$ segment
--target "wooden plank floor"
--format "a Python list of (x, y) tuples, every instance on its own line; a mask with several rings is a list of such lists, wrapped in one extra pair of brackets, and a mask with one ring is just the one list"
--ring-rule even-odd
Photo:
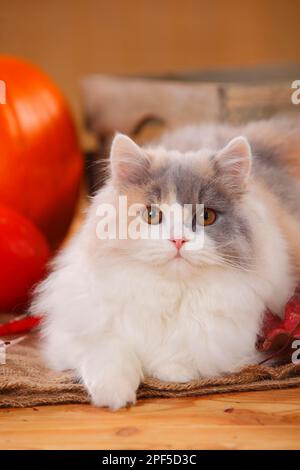
[(134, 407), (115, 412), (104, 409), (97, 409), (88, 405), (70, 405), (21, 409), (0, 409), (0, 449), (7, 449), (300, 449), (300, 389), (274, 391), (217, 395), (199, 398), (142, 400)]

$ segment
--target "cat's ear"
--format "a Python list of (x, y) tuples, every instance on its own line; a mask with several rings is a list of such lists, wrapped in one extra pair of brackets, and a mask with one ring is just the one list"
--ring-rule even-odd
[(252, 159), (251, 149), (248, 140), (242, 135), (231, 140), (216, 156), (214, 160), (219, 175), (224, 178), (233, 189), (246, 189), (251, 169)]
[(112, 143), (110, 155), (112, 177), (115, 182), (137, 184), (142, 184), (147, 178), (149, 174), (150, 162), (145, 151), (141, 148), (132, 140), (127, 136), (123, 134), (117, 134), (114, 138)]

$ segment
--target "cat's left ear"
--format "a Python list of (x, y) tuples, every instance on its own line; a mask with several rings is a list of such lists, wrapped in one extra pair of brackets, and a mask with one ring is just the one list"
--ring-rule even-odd
[(252, 165), (252, 157), (250, 145), (247, 139), (242, 136), (240, 136), (233, 139), (218, 153), (214, 159), (217, 171), (220, 176), (224, 178), (233, 189), (246, 189)]
[(115, 182), (127, 184), (143, 184), (148, 176), (149, 173), (150, 163), (145, 151), (137, 145), (134, 141), (124, 134), (117, 134), (114, 138), (112, 143), (110, 156), (112, 177)]

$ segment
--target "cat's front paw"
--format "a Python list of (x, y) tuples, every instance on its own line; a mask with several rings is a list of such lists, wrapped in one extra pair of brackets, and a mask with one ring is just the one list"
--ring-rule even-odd
[(101, 383), (100, 381), (94, 380), (90, 383), (86, 384), (93, 404), (98, 407), (107, 407), (113, 410), (116, 410), (125, 407), (130, 404), (134, 404), (136, 401), (136, 387), (132, 385), (129, 381), (121, 377), (117, 377), (106, 383)]

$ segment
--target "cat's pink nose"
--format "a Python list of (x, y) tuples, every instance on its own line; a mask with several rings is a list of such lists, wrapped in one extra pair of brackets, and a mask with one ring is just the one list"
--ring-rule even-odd
[(180, 250), (183, 245), (186, 241), (185, 239), (174, 239), (170, 240), (175, 246), (177, 250)]

